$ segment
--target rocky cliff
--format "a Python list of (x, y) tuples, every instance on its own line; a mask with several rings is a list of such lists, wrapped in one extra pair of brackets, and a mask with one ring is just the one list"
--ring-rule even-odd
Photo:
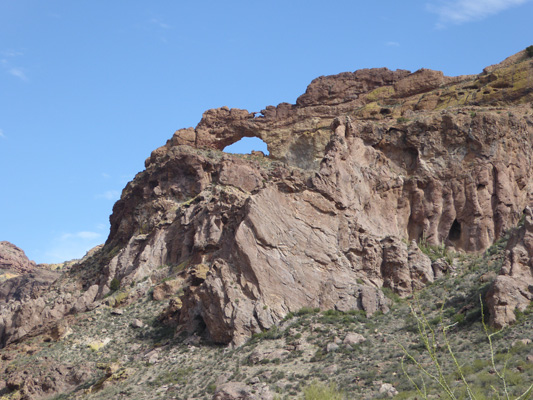
[(50, 284), (57, 278), (59, 274), (55, 272), (37, 265), (32, 261), (28, 259), (23, 250), (11, 243), (3, 240), (0, 244), (0, 305), (7, 303), (13, 300), (20, 302), (31, 298), (31, 296), (38, 297), (40, 291), (46, 291)]
[[(111, 215), (111, 232), (104, 247), (86, 261), (73, 267), (52, 286), (49, 297), (14, 301), (3, 308), (0, 323), (0, 343), (7, 344), (59, 320), (63, 315), (94, 308), (120, 285), (130, 302), (153, 286), (161, 298), (172, 298), (164, 318), (175, 323), (178, 332), (195, 332), (217, 343), (241, 345), (253, 334), (277, 324), (288, 314), (304, 307), (341, 310), (388, 311), (389, 304), (381, 289), (389, 288), (403, 297), (440, 276), (449, 266), (442, 260), (432, 261), (416, 246), (418, 241), (466, 252), (481, 252), (517, 223), (532, 201), (533, 61), (521, 52), (475, 76), (445, 77), (441, 72), (422, 69), (413, 73), (403, 70), (371, 69), (316, 78), (294, 105), (285, 103), (256, 112), (224, 108), (206, 111), (197, 127), (179, 130), (146, 160), (146, 169), (126, 186)], [(268, 144), (269, 156), (258, 153), (241, 156), (224, 153), (222, 149), (244, 137), (258, 137)], [(503, 307), (497, 279), (495, 289), (489, 292), (493, 322), (502, 325), (513, 319), (499, 315), (512, 313), (513, 306)], [(23, 315), (46, 315), (46, 324), (36, 320), (22, 326)]]
[(10, 271), (11, 274), (14, 275), (26, 273), (33, 271), (36, 267), (36, 263), (28, 259), (23, 250), (11, 243), (6, 241), (0, 241), (0, 270), (5, 271)]

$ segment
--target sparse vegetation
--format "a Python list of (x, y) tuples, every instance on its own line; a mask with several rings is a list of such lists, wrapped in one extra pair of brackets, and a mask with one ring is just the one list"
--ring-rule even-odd
[(421, 251), (429, 257), (431, 261), (435, 261), (442, 258), (450, 265), (452, 265), (455, 255), (452, 251), (448, 250), (444, 244), (436, 245), (429, 244), (426, 238), (427, 237), (423, 237), (419, 240), (418, 245)]
[[(428, 320), (426, 315), (420, 311), (420, 304), (415, 297), (415, 304), (410, 306), (411, 314), (416, 321), (417, 328), (420, 345), (425, 357), (416, 354), (413, 350), (409, 351), (406, 347), (400, 344), (405, 356), (401, 363), (404, 374), (415, 388), (418, 395), (424, 399), (432, 398), (432, 393), (445, 395), (449, 399), (467, 398), (472, 400), (489, 398), (490, 395), (506, 399), (511, 399), (510, 388), (520, 386), (523, 382), (523, 378), (515, 372), (507, 369), (510, 357), (498, 358), (492, 341), (502, 332), (491, 332), (485, 322), (483, 302), (480, 296), (480, 303), (483, 331), (487, 340), (489, 361), (484, 361), (477, 359), (471, 364), (460, 362), (457, 351), (452, 348), (451, 341), (449, 334), (459, 322), (449, 323), (443, 319), (443, 302), (438, 317)], [(404, 358), (416, 366), (421, 373), (421, 379), (415, 380), (405, 367)], [(533, 394), (533, 383), (517, 396), (516, 400), (529, 399)], [(490, 367), (491, 374), (485, 374), (484, 367)], [(425, 382), (424, 377), (434, 384), (433, 387)], [(470, 378), (479, 371), (474, 380)], [(504, 363), (497, 363), (498, 359)], [(444, 366), (448, 363), (448, 369)]]
[(332, 382), (327, 385), (315, 381), (305, 388), (304, 389), (304, 400), (341, 400), (345, 398), (343, 392), (338, 390), (336, 384)]

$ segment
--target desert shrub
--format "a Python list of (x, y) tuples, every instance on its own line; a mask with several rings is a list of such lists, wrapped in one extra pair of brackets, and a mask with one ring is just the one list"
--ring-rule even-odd
[(118, 290), (119, 288), (120, 290), (120, 282), (115, 276), (110, 283), (110, 290), (113, 291), (113, 292)]
[(129, 292), (127, 291), (121, 291), (114, 297), (115, 299), (115, 307), (117, 307), (123, 303), (128, 297), (129, 296)]
[(319, 308), (303, 307), (302, 308), (295, 312), (294, 315), (297, 316), (301, 316), (305, 315), (314, 314), (318, 313), (320, 310)]
[(395, 303), (399, 303), (402, 301), (401, 297), (390, 288), (388, 287), (382, 287), (381, 289), (383, 293), (387, 298), (391, 300)]
[(533, 45), (526, 47), (526, 53), (528, 57), (533, 57)]
[(325, 384), (314, 381), (308, 386), (303, 391), (305, 400), (341, 400), (345, 398), (344, 393), (337, 388), (336, 384), (332, 382), (327, 385)]
[[(401, 364), (404, 374), (415, 388), (419, 396), (424, 399), (432, 398), (431, 389), (424, 383), (424, 378), (428, 379), (434, 383), (438, 394), (453, 400), (464, 398), (472, 400), (478, 400), (485, 399), (488, 394), (493, 394), (494, 398), (510, 400), (510, 387), (515, 387), (524, 383), (521, 374), (507, 369), (510, 354), (496, 353), (492, 342), (500, 335), (502, 331), (492, 332), (485, 322), (483, 303), (480, 295), (480, 308), (479, 312), (484, 332), (488, 343), (490, 354), (490, 361), (485, 365), (480, 359), (471, 365), (459, 363), (451, 344), (448, 334), (458, 323), (444, 324), (442, 308), (440, 314), (440, 322), (437, 327), (430, 323), (415, 297), (415, 304), (410, 306), (412, 316), (416, 321), (419, 339), (419, 343), (424, 350), (424, 354), (430, 360), (424, 360), (413, 352), (413, 346), (410, 351), (404, 346), (400, 344), (404, 354)], [(530, 399), (533, 394), (533, 383), (528, 386), (515, 400), (521, 400)], [(412, 364), (420, 371), (422, 378), (413, 378), (406, 367), (406, 361)], [(453, 370), (452, 375), (454, 383), (450, 379), (450, 375), (445, 373), (445, 364), (451, 364)], [(490, 366), (490, 371), (483, 370), (483, 365)], [(503, 366), (498, 366), (499, 362), (503, 362)], [(467, 377), (474, 377), (473, 381)]]
[(418, 243), (418, 246), (422, 252), (428, 256), (432, 260), (430, 261), (435, 261), (439, 259), (444, 258), (449, 265), (453, 265), (454, 254), (448, 250), (444, 244), (438, 245), (432, 245), (428, 243), (426, 237), (422, 237)]
[(187, 382), (187, 377), (194, 371), (190, 366), (186, 368), (179, 368), (175, 370), (163, 372), (147, 383), (151, 386), (158, 387), (163, 385), (174, 384), (183, 384)]
[(253, 333), (251, 343), (255, 343), (260, 340), (274, 340), (279, 339), (284, 336), (285, 332), (279, 329), (278, 326), (274, 326), (270, 329), (259, 333)]

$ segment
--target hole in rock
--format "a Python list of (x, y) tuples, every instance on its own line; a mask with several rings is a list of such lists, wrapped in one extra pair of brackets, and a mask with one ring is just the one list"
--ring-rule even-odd
[(454, 241), (459, 240), (461, 236), (461, 225), (456, 218), (453, 222), (448, 235), (449, 240)]
[(204, 320), (201, 315), (196, 315), (193, 320), (192, 323), (192, 329), (189, 333), (196, 333), (196, 334), (201, 336), (205, 334), (207, 330), (207, 326)]
[(224, 152), (228, 153), (239, 154), (251, 154), (252, 151), (262, 151), (265, 155), (269, 155), (267, 145), (264, 141), (259, 138), (255, 137), (244, 137), (236, 142), (224, 148)]

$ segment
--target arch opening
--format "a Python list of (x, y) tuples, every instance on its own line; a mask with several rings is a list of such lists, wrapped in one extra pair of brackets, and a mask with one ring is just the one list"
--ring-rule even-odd
[(262, 151), (265, 155), (269, 155), (267, 145), (264, 141), (257, 137), (243, 137), (238, 141), (232, 144), (225, 147), (223, 151), (227, 153), (238, 154), (250, 154), (254, 151)]

